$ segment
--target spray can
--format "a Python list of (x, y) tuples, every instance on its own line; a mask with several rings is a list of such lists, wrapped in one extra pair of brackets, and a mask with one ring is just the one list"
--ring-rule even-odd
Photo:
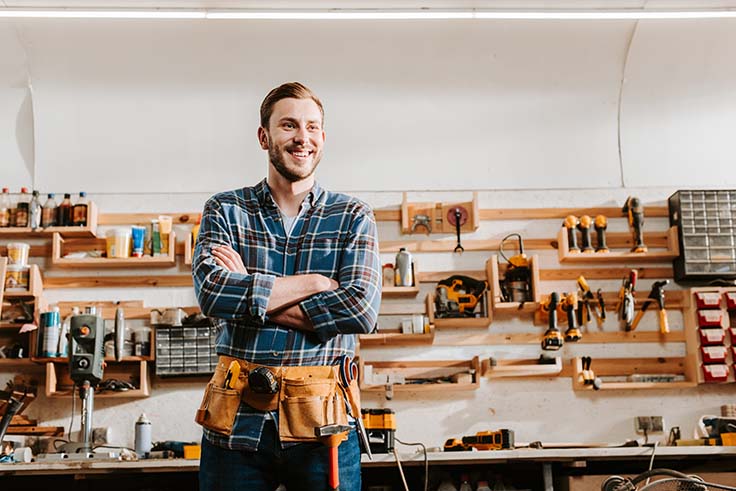
[(147, 458), (150, 454), (152, 447), (151, 429), (152, 429), (151, 421), (146, 416), (143, 412), (135, 423), (135, 453), (141, 458)]
[(42, 356), (47, 357), (55, 357), (59, 356), (58, 349), (59, 338), (61, 325), (59, 308), (55, 306), (52, 311), (41, 313), (41, 323), (43, 331), (42, 346)]
[(396, 255), (395, 266), (395, 286), (407, 286), (409, 287), (414, 286), (413, 269), (413, 260), (411, 255), (403, 246)]

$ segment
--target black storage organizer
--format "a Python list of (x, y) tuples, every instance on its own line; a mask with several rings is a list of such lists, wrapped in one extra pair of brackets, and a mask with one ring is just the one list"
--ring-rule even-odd
[(705, 282), (719, 279), (736, 280), (736, 243), (734, 239), (736, 228), (736, 190), (679, 190), (668, 198), (670, 224), (678, 227), (680, 254), (673, 262), (675, 281), (698, 282)]
[(184, 320), (182, 325), (175, 326), (163, 324), (155, 324), (156, 338), (156, 376), (210, 375), (214, 372), (219, 358), (215, 352), (216, 329), (208, 319), (200, 317), (192, 319), (188, 318)]

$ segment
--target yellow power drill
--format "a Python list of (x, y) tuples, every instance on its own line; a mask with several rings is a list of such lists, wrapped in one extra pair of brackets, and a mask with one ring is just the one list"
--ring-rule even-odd
[(639, 198), (633, 197), (629, 197), (626, 201), (622, 209), (622, 212), (628, 214), (628, 221), (633, 233), (634, 244), (631, 250), (632, 252), (641, 253), (647, 252), (648, 248), (644, 243), (643, 238), (644, 208)]

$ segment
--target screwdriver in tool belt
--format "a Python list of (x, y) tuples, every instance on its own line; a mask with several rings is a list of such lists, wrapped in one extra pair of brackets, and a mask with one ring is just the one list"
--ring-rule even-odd
[(228, 389), (234, 389), (234, 385), (238, 378), (240, 374), (241, 369), (240, 365), (237, 361), (233, 360), (230, 364), (223, 384), (223, 388)]

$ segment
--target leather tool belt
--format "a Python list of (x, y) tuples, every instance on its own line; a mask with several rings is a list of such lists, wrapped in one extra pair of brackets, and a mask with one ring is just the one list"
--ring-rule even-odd
[[(332, 424), (348, 424), (346, 403), (350, 405), (351, 414), (360, 419), (360, 396), (357, 380), (353, 380), (348, 387), (341, 387), (338, 366), (306, 366), (266, 367), (278, 381), (278, 391), (273, 394), (256, 393), (248, 388), (248, 374), (257, 367), (265, 367), (241, 359), (221, 355), (214, 373), (205, 390), (202, 402), (196, 414), (195, 421), (207, 429), (226, 436), (232, 435), (234, 423), (241, 401), (259, 411), (278, 411), (279, 435), (283, 442), (318, 442), (314, 428)], [(228, 368), (232, 361), (237, 361), (241, 368), (238, 378), (226, 383)], [(347, 402), (343, 392), (349, 390), (352, 401)]]

